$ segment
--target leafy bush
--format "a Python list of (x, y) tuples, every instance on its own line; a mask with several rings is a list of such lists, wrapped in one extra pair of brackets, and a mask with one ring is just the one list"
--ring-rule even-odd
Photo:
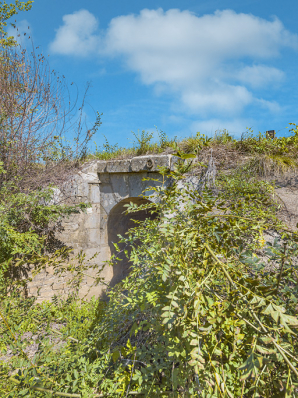
[(98, 159), (103, 160), (109, 160), (118, 156), (124, 153), (125, 149), (118, 146), (118, 144), (112, 145), (111, 145), (108, 140), (104, 135), (105, 141), (102, 147), (103, 148), (97, 147), (97, 145), (95, 142), (95, 147), (96, 147), (95, 151), (92, 156), (94, 156)]
[[(216, 187), (199, 191), (183, 182), (181, 172), (190, 166), (181, 166), (171, 174), (172, 186), (155, 188), (154, 204), (140, 206), (148, 211), (157, 212), (159, 217), (142, 222), (121, 240), (130, 246), (131, 274), (121, 283), (107, 291), (107, 300), (80, 302), (70, 296), (66, 301), (54, 297), (52, 303), (35, 304), (34, 299), (24, 299), (13, 288), (8, 291), (7, 274), (26, 262), (41, 265), (59, 259), (59, 251), (52, 257), (45, 255), (61, 216), (78, 209), (49, 203), (53, 192), (44, 178), (46, 167), (70, 160), (79, 160), (86, 157), (86, 143), (100, 124), (99, 114), (93, 130), (88, 132), (81, 154), (64, 145), (62, 135), (54, 136), (57, 107), (44, 103), (43, 88), (47, 87), (41, 76), (37, 76), (40, 91), (25, 88), (36, 80), (28, 62), (16, 80), (3, 78), (8, 70), (12, 78), (25, 58), (23, 52), (10, 59), (9, 53), (1, 52), (0, 77), (6, 85), (0, 104), (0, 221), (0, 283), (1, 287), (0, 316), (0, 347), (3, 357), (0, 361), (0, 394), (4, 397), (47, 397), (52, 395), (78, 398), (102, 396), (122, 397), (135, 394), (147, 397), (265, 397), (294, 397), (298, 386), (297, 353), (298, 239), (297, 233), (287, 230), (276, 217), (277, 204), (270, 197), (275, 187), (250, 176), (252, 169), (261, 174), (275, 167), (293, 167), (298, 145), (298, 127), (294, 124), (291, 137), (272, 140), (261, 135), (255, 137), (251, 135), (239, 141), (233, 139), (226, 131), (212, 138), (199, 134), (179, 142), (171, 142), (161, 131), (159, 144), (151, 142), (153, 133), (134, 134), (136, 141), (131, 151), (106, 143), (96, 156), (105, 160), (125, 154), (141, 155), (151, 151), (159, 153), (170, 147), (190, 152), (184, 158), (192, 158), (203, 149), (218, 145), (228, 146), (252, 156), (249, 164), (230, 175), (219, 175)], [(40, 105), (52, 111), (54, 127), (49, 133), (43, 129), (43, 117), (39, 118), (38, 109)], [(30, 9), (31, 2), (22, 5), (16, 1), (16, 7), (0, 7), (0, 15), (14, 15), (17, 9)], [(28, 331), (38, 336), (39, 349), (32, 358), (28, 353), (30, 339)], [(81, 275), (84, 265), (79, 261), (74, 268), (77, 275)], [(25, 137), (29, 146), (21, 147), (18, 133)], [(22, 157), (21, 148), (30, 149), (30, 159)], [(29, 120), (21, 111), (29, 102)], [(269, 233), (276, 237), (272, 242), (265, 242)], [(36, 142), (32, 127), (41, 134)], [(127, 210), (133, 214), (136, 208), (132, 204)], [(15, 128), (18, 124), (26, 128), (20, 131)], [(78, 144), (81, 128), (80, 120), (77, 139)], [(58, 342), (53, 340), (53, 333), (60, 338)], [(10, 45), (11, 41), (1, 41), (2, 45)], [(13, 102), (7, 101), (12, 91)], [(16, 173), (21, 176), (20, 183), (15, 177)]]
[(150, 133), (145, 131), (146, 130), (142, 130), (141, 133), (136, 133), (132, 132), (132, 133), (136, 140), (134, 143), (134, 145), (136, 149), (136, 155), (144, 155), (150, 148), (150, 143), (153, 137), (153, 132)]
[(124, 158), (143, 155), (150, 153), (161, 153), (166, 150), (170, 148), (177, 149), (177, 138), (169, 139), (165, 132), (156, 130), (159, 138), (158, 142), (153, 142), (154, 133), (143, 130), (141, 133), (132, 133), (135, 138), (131, 147), (127, 148), (123, 147), (119, 147), (118, 144), (110, 144), (107, 138), (104, 135), (105, 141), (101, 148), (100, 146), (99, 148), (95, 142), (95, 152), (90, 152), (88, 158), (91, 159), (96, 158), (102, 160), (108, 160), (118, 158)]
[[(56, 204), (52, 201), (56, 188), (64, 183), (78, 169), (78, 165), (85, 157), (87, 144), (100, 125), (100, 116), (98, 112), (94, 127), (83, 134), (81, 107), (78, 120), (72, 121), (71, 114), (76, 105), (71, 101), (64, 79), (59, 77), (50, 67), (42, 54), (36, 54), (33, 46), (31, 54), (23, 49), (11, 38), (7, 38), (6, 28), (8, 19), (19, 11), (30, 10), (33, 1), (23, 2), (15, 1), (15, 4), (0, 3), (0, 84), (1, 88), (0, 107), (0, 289), (2, 294), (12, 287), (14, 281), (20, 277), (26, 276), (30, 262), (36, 265), (51, 261), (49, 255), (55, 253), (53, 261), (57, 261), (56, 249), (61, 249), (62, 244), (55, 239), (54, 233), (59, 230), (61, 218), (84, 207), (86, 205), (68, 206), (62, 203)], [(71, 122), (75, 132), (73, 144), (66, 141), (64, 135)], [(64, 247), (60, 252), (63, 257), (67, 254)], [(21, 281), (26, 285), (26, 278)]]
[[(8, 373), (13, 368), (4, 364), (2, 369), (6, 395), (11, 397), (22, 392), (37, 397), (49, 391), (57, 391), (83, 397), (110, 396), (119, 397), (134, 393), (149, 397), (165, 396), (188, 397), (192, 396), (211, 397), (292, 397), (298, 385), (297, 358), (297, 311), (298, 234), (286, 230), (275, 216), (276, 204), (271, 200), (272, 185), (253, 180), (238, 184), (244, 178), (238, 175), (219, 178), (216, 192), (208, 189), (200, 193), (185, 184), (182, 189), (177, 172), (171, 175), (175, 182), (170, 188), (157, 188), (158, 202), (142, 206), (159, 214), (158, 218), (146, 221), (130, 231), (124, 241), (132, 246), (131, 255), (132, 271), (123, 282), (107, 292), (109, 301), (99, 300), (96, 311), (87, 316), (90, 330), (86, 330), (77, 338), (79, 345), (71, 341), (57, 352), (49, 350), (35, 357), (31, 364), (25, 358), (14, 377), (15, 383), (9, 381)], [(77, 325), (70, 322), (70, 327), (63, 337), (78, 336)], [(266, 244), (266, 231), (275, 231), (276, 241)], [(16, 318), (15, 323), (21, 326), (22, 321)], [(6, 318), (11, 313), (6, 309)]]
[[(257, 253), (264, 244), (263, 231), (278, 225), (268, 210), (269, 196), (266, 184), (263, 194), (258, 193), (258, 188), (242, 189), (237, 201), (231, 198), (228, 208), (222, 196), (214, 197), (210, 191), (199, 196), (189, 188), (182, 192), (175, 187), (164, 193), (159, 210), (161, 216), (159, 221), (150, 222), (142, 228), (133, 232), (127, 242), (137, 239), (143, 243), (132, 252), (133, 272), (110, 296), (111, 302), (99, 312), (99, 321), (93, 332), (93, 341), (97, 350), (105, 355), (109, 352), (115, 364), (102, 381), (101, 388), (111, 392), (109, 383), (113, 380), (115, 385), (114, 395), (124, 396), (128, 390), (138, 390), (149, 396), (165, 395), (167, 390), (178, 396), (220, 397), (226, 394), (230, 396), (262, 396), (271, 397), (279, 393), (282, 384), (288, 395), (298, 383), (295, 354), (297, 347), (296, 333), (290, 328), (298, 326), (295, 310), (297, 303), (297, 266), (290, 259), (298, 255), (297, 235), (283, 233), (283, 244), (277, 241), (271, 246), (266, 247), (267, 261), (261, 262)], [(278, 261), (277, 267), (270, 268), (270, 261)], [(179, 210), (177, 203), (183, 204), (183, 211)], [(120, 293), (127, 292), (125, 297)]]
[[(15, 15), (18, 14), (18, 11), (27, 11), (31, 9), (33, 1), (31, 0), (24, 2), (20, 2), (19, 0), (15, 0), (15, 4), (11, 3), (9, 4), (1, 1), (0, 10), (0, 46), (4, 47), (12, 47), (16, 45), (15, 39), (11, 35), (10, 37), (7, 35), (6, 28), (8, 24), (7, 21)], [(11, 27), (15, 27), (14, 23), (10, 22)]]
[(290, 126), (294, 126), (290, 130), (291, 135), (288, 137), (281, 137), (272, 139), (263, 134), (259, 133), (257, 137), (253, 136), (252, 131), (249, 130), (248, 134), (240, 140), (235, 143), (236, 147), (241, 150), (246, 152), (260, 154), (277, 155), (282, 156), (286, 154), (297, 154), (298, 150), (298, 126), (290, 122)]
[(232, 143), (236, 141), (228, 132), (226, 129), (224, 129), (222, 130), (216, 131), (214, 137), (213, 136), (213, 141), (217, 144), (225, 144)]
[[(57, 361), (60, 355), (64, 356), (68, 357), (64, 367), (59, 366), (59, 371), (65, 371), (65, 377), (69, 380), (68, 369), (70, 356), (72, 361), (78, 358), (80, 362), (79, 354), (84, 355), (77, 342), (88, 332), (95, 314), (96, 304), (94, 300), (79, 303), (70, 297), (66, 300), (60, 300), (55, 296), (52, 303), (46, 302), (36, 304), (34, 298), (26, 299), (14, 296), (2, 300), (0, 306), (0, 331), (1, 337), (0, 346), (0, 391), (1, 397), (8, 396), (14, 397), (18, 396), (33, 397), (39, 396), (43, 397), (52, 396), (45, 391), (39, 392), (19, 385), (19, 378), (27, 375), (29, 368), (27, 369), (28, 364), (33, 370), (34, 377), (30, 382), (38, 386), (39, 377), (44, 377), (43, 368), (46, 367), (55, 372)], [(30, 358), (26, 353), (30, 344), (35, 343), (39, 344), (39, 349), (34, 358)], [(74, 379), (71, 387), (74, 392), (78, 389)], [(53, 378), (47, 380), (52, 386)], [(32, 335), (39, 338), (33, 341)], [(17, 345), (13, 338), (18, 338)], [(1, 355), (5, 359), (1, 361)], [(6, 325), (3, 320), (7, 321)]]
[(84, 203), (74, 206), (51, 203), (55, 190), (50, 187), (46, 189), (38, 191), (34, 191), (27, 194), (20, 192), (15, 192), (11, 191), (11, 184), (5, 184), (0, 190), (0, 294), (6, 294), (10, 291), (18, 286), (26, 288), (29, 270), (35, 272), (45, 266), (49, 266), (52, 261), (56, 262), (60, 254), (66, 260), (68, 252), (63, 244), (55, 238), (55, 233), (59, 231), (61, 219), (86, 207)]

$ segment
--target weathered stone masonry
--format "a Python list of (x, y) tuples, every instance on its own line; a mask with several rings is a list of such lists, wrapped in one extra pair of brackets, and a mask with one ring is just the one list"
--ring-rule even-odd
[[(67, 196), (70, 203), (76, 203), (85, 202), (91, 205), (86, 211), (64, 219), (63, 224), (63, 232), (57, 237), (63, 242), (73, 248), (75, 254), (82, 250), (86, 253), (87, 258), (91, 258), (94, 254), (99, 253), (93, 263), (99, 266), (109, 259), (114, 248), (113, 243), (118, 241), (118, 234), (123, 235), (132, 225), (130, 218), (123, 213), (128, 202), (141, 203), (140, 195), (151, 186), (161, 185), (162, 177), (159, 172), (159, 166), (163, 166), (169, 169), (173, 169), (173, 165), (177, 160), (176, 156), (169, 155), (150, 155), (123, 160), (95, 161), (88, 164), (67, 183), (63, 193)], [(281, 177), (277, 182), (276, 194), (284, 206), (280, 214), (289, 226), (295, 229), (298, 222), (298, 176), (294, 175), (287, 178)], [(38, 295), (38, 301), (49, 299), (55, 294), (65, 294), (70, 292), (67, 283), (68, 276), (59, 279), (50, 268), (46, 272), (40, 273), (29, 285), (29, 295)], [(127, 275), (129, 266), (123, 255), (123, 261), (111, 267), (106, 266), (102, 275), (108, 284), (113, 285)], [(88, 293), (88, 299), (94, 294), (97, 298), (105, 287), (99, 286), (89, 289), (95, 279), (91, 278), (96, 272), (89, 271), (80, 290), (80, 296), (84, 297)], [(143, 219), (150, 216), (140, 211), (134, 218)], [(144, 177), (151, 177), (158, 181), (143, 181)], [(148, 196), (151, 191), (147, 191)]]
[[(130, 202), (141, 203), (140, 195), (145, 191), (149, 195), (148, 187), (161, 185), (162, 177), (158, 171), (160, 166), (172, 169), (173, 165), (177, 158), (171, 155), (152, 155), (136, 157), (131, 159), (107, 161), (94, 161), (88, 164), (68, 182), (64, 191), (67, 195), (71, 203), (86, 202), (92, 206), (79, 214), (74, 214), (63, 221), (63, 230), (58, 237), (61, 241), (73, 248), (75, 254), (82, 250), (86, 253), (87, 258), (91, 258), (95, 253), (99, 253), (94, 261), (98, 266), (110, 258), (113, 247), (112, 242), (117, 242), (117, 234), (124, 234), (131, 225), (129, 217), (123, 214), (125, 204)], [(68, 276), (58, 279), (51, 268), (37, 276), (29, 285), (29, 295), (38, 295), (38, 301), (49, 299), (55, 294), (64, 294), (70, 292), (67, 283)], [(106, 266), (102, 275), (107, 283), (113, 285), (122, 279), (128, 273), (128, 265), (125, 260), (113, 267)], [(87, 275), (80, 291), (81, 298), (87, 293), (93, 281), (94, 272)], [(98, 286), (90, 290), (87, 297), (98, 296), (102, 293), (103, 287)], [(140, 219), (149, 216), (143, 212), (136, 215)], [(151, 177), (158, 181), (143, 181), (144, 177)]]

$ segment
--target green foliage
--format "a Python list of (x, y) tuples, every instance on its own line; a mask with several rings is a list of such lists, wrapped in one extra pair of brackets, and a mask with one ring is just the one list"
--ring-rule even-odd
[(248, 159), (246, 163), (246, 168), (250, 173), (261, 177), (276, 176), (297, 169), (298, 141), (298, 126), (290, 122), (290, 136), (272, 139), (261, 133), (257, 136), (254, 135), (252, 130), (249, 128), (247, 134), (243, 134), (241, 139), (236, 139), (231, 136), (227, 130), (216, 131), (215, 135), (212, 138), (198, 132), (193, 136), (180, 140), (176, 137), (171, 141), (163, 131), (158, 132), (159, 142), (152, 142), (153, 138), (153, 134), (143, 130), (141, 134), (137, 134), (133, 133), (137, 139), (131, 148), (119, 148), (117, 144), (113, 145), (109, 144), (107, 138), (102, 150), (96, 148), (94, 155), (90, 154), (90, 158), (94, 157), (105, 160), (116, 158), (122, 158), (153, 153), (183, 153), (184, 160), (188, 154), (195, 157), (207, 151), (211, 148), (225, 151), (226, 150), (233, 151), (239, 158), (244, 155), (248, 155)]
[[(1, 314), (0, 331), (1, 336), (0, 357), (6, 355), (8, 346), (12, 349), (10, 362), (0, 362), (0, 396), (14, 397), (18, 396), (35, 397), (53, 396), (44, 390), (56, 390), (55, 373), (60, 381), (64, 379), (63, 392), (70, 389), (74, 394), (78, 389), (77, 382), (84, 383), (84, 370), (89, 371), (87, 362), (79, 356), (84, 354), (79, 343), (90, 327), (95, 315), (96, 304), (94, 300), (79, 303), (70, 297), (67, 301), (54, 297), (52, 303), (46, 302), (38, 304), (34, 299), (23, 299), (16, 297), (11, 297), (1, 301), (0, 310)], [(26, 355), (26, 350), (32, 342), (30, 334), (38, 336), (39, 352), (31, 359)], [(75, 369), (69, 369), (69, 357), (76, 361), (82, 366), (79, 372)], [(51, 369), (53, 378), (49, 378), (43, 373), (43, 368)], [(23, 379), (30, 380), (31, 388), (21, 385)], [(56, 361), (60, 354), (62, 361), (58, 369)], [(65, 389), (64, 384), (68, 384), (72, 380), (71, 386)], [(65, 366), (61, 366), (64, 358), (68, 358), (65, 362)], [(21, 341), (17, 336), (24, 336)], [(31, 369), (26, 369), (27, 363)], [(40, 380), (46, 380), (41, 385)], [(17, 338), (17, 345), (13, 339)], [(13, 375), (9, 374), (13, 368)], [(8, 324), (3, 323), (3, 318)], [(85, 390), (89, 391), (87, 385)], [(82, 396), (77, 394), (72, 396)], [(42, 391), (38, 392), (39, 387)]]
[[(183, 192), (175, 187), (162, 194), (161, 205), (157, 206), (161, 215), (158, 221), (148, 221), (145, 226), (132, 232), (127, 242), (137, 240), (142, 242), (141, 246), (135, 247), (131, 256), (134, 266), (131, 274), (118, 289), (111, 293), (109, 305), (100, 309), (98, 322), (93, 331), (93, 341), (98, 351), (105, 352), (112, 350), (115, 367), (109, 374), (118, 385), (118, 394), (123, 397), (128, 390), (140, 391), (149, 396), (163, 396), (163, 392), (172, 391), (174, 396), (200, 396), (204, 397), (239, 396), (260, 396), (271, 397), (278, 393), (282, 384), (289, 394), (298, 383), (295, 356), (297, 345), (295, 329), (298, 325), (298, 319), (294, 316), (297, 299), (297, 266), (291, 261), (298, 253), (298, 237), (289, 233), (283, 233), (284, 245), (277, 242), (265, 249), (269, 263), (277, 261), (280, 265), (271, 269), (259, 259), (257, 253), (264, 246), (263, 231), (269, 228), (279, 228), (268, 205), (270, 188), (265, 184), (262, 195), (257, 184), (249, 189), (249, 184), (243, 184), (227, 206), (225, 199), (235, 186), (235, 181), (222, 182), (223, 195), (215, 197), (208, 191), (201, 196), (189, 189)], [(100, 388), (110, 388), (106, 374)], [(122, 372), (122, 379), (114, 376), (115, 369)], [(287, 272), (281, 271), (281, 264), (286, 264)], [(183, 211), (178, 211), (177, 202), (183, 205)], [(280, 274), (283, 281), (281, 286), (278, 282)], [(286, 243), (286, 251), (282, 250)]]
[(213, 141), (217, 144), (225, 144), (232, 143), (236, 141), (228, 132), (226, 129), (224, 129), (222, 130), (216, 131), (214, 137), (213, 136)]
[(247, 134), (240, 140), (235, 143), (236, 147), (243, 151), (248, 152), (254, 154), (260, 154), (277, 155), (282, 156), (286, 154), (290, 155), (297, 153), (298, 149), (298, 126), (290, 122), (290, 126), (294, 126), (290, 130), (291, 135), (288, 137), (281, 137), (272, 139), (268, 137), (264, 134), (259, 133), (257, 137), (253, 135), (252, 131), (249, 129)]
[(120, 155), (124, 152), (123, 148), (119, 148), (118, 144), (112, 145), (109, 142), (105, 135), (104, 137), (105, 139), (104, 145), (103, 143), (102, 149), (95, 144), (96, 148), (94, 154), (94, 155), (97, 159), (104, 160), (109, 160), (116, 157)]
[(136, 148), (136, 155), (141, 155), (146, 154), (146, 153), (150, 148), (150, 143), (153, 137), (153, 132), (147, 132), (144, 130), (143, 129), (141, 133), (136, 133), (132, 132), (132, 133), (136, 140), (134, 144), (134, 145)]
[(140, 133), (132, 133), (136, 140), (133, 143), (132, 147), (129, 148), (119, 147), (118, 144), (110, 144), (106, 136), (104, 136), (105, 141), (102, 147), (98, 147), (95, 142), (95, 150), (93, 153), (89, 153), (88, 159), (96, 158), (102, 160), (108, 160), (118, 158), (125, 158), (129, 157), (142, 155), (150, 153), (161, 153), (169, 148), (177, 149), (177, 145), (176, 138), (170, 140), (165, 132), (157, 130), (157, 134), (159, 139), (158, 142), (153, 142), (154, 132), (149, 133), (144, 130)]
[(55, 188), (51, 187), (37, 191), (26, 193), (18, 191), (13, 183), (2, 184), (0, 191), (0, 294), (6, 293), (14, 287), (18, 285), (22, 286), (26, 284), (22, 274), (29, 264), (34, 264), (35, 268), (42, 264), (50, 263), (49, 254), (55, 253), (53, 259), (54, 263), (61, 254), (64, 259), (67, 255), (65, 248), (61, 248), (55, 237), (55, 233), (59, 228), (59, 222), (61, 218), (85, 208), (86, 204), (80, 204), (76, 206), (71, 206), (63, 204), (56, 204), (53, 198), (55, 194)]
[[(109, 396), (124, 397), (133, 393), (148, 397), (265, 397), (293, 397), (298, 384), (297, 358), (298, 346), (297, 333), (298, 321), (296, 314), (298, 291), (297, 285), (298, 271), (298, 234), (287, 230), (275, 217), (277, 206), (270, 197), (274, 187), (268, 183), (254, 179), (248, 180), (243, 170), (229, 176), (219, 176), (216, 193), (208, 189), (199, 193), (186, 183), (182, 189), (179, 181), (182, 177), (177, 170), (171, 175), (175, 182), (169, 187), (159, 187), (154, 190), (160, 200), (141, 206), (148, 211), (158, 212), (159, 216), (153, 220), (146, 219), (122, 240), (133, 247), (129, 257), (132, 263), (130, 275), (121, 283), (107, 292), (108, 300), (100, 300), (92, 305), (58, 301), (53, 304), (43, 304), (26, 311), (26, 321), (20, 318), (19, 310), (7, 303), (2, 311), (14, 335), (32, 328), (45, 328), (53, 321), (65, 323), (65, 329), (60, 330), (67, 343), (56, 352), (45, 338), (39, 353), (31, 361), (15, 349), (13, 360), (2, 364), (2, 396), (12, 397), (25, 395), (37, 397), (56, 392), (83, 397)], [(264, 234), (273, 230), (276, 237), (274, 242), (266, 244)], [(11, 344), (13, 335), (6, 333), (5, 345)], [(43, 308), (51, 308), (50, 320), (44, 315)], [(135, 211), (135, 206), (131, 205), (127, 211)], [(17, 369), (12, 380), (9, 373)], [(80, 328), (80, 315), (84, 322)], [(6, 327), (2, 324), (2, 336)]]
[[(33, 2), (31, 0), (24, 2), (17, 0), (13, 3), (8, 3), (0, 1), (0, 46), (5, 48), (6, 47), (11, 47), (17, 45), (13, 37), (7, 37), (7, 33), (5, 30), (7, 26), (7, 21), (16, 14), (20, 11), (29, 11), (32, 7)], [(15, 27), (14, 23), (10, 23), (11, 26)]]
[(228, 175), (224, 173), (220, 173), (217, 180), (218, 187), (221, 191), (221, 197), (225, 202), (226, 206), (237, 207), (239, 214), (244, 217), (251, 217), (280, 225), (276, 216), (276, 213), (279, 207), (273, 199), (274, 189), (275, 188), (274, 183), (259, 179), (257, 176), (253, 175), (252, 175), (246, 167), (236, 169), (232, 174)]
[(165, 132), (161, 130), (162, 131), (158, 131), (159, 141), (159, 145), (161, 149), (164, 149), (171, 145), (174, 140), (175, 142), (175, 139), (170, 141), (168, 137)]
[(264, 153), (265, 154), (258, 154), (254, 156), (248, 161), (246, 165), (246, 169), (250, 171), (252, 175), (257, 175), (263, 177), (273, 176), (277, 176), (296, 169), (298, 165), (296, 158), (292, 156), (279, 154), (281, 155), (268, 154)]

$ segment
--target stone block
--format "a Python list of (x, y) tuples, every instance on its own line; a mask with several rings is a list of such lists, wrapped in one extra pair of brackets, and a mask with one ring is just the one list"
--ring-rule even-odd
[(39, 290), (39, 296), (52, 296), (54, 293), (53, 289), (50, 288), (44, 289), (43, 288)]
[(97, 164), (97, 173), (104, 173), (106, 172), (107, 162), (105, 161), (98, 161)]
[(99, 242), (100, 237), (100, 233), (99, 229), (89, 229), (88, 232), (88, 243), (93, 244), (98, 244)]
[(64, 227), (65, 224), (77, 222), (79, 220), (77, 219), (81, 217), (81, 214), (77, 214), (78, 213), (74, 214), (71, 214), (67, 216), (64, 216), (62, 222)]
[(53, 290), (45, 292), (43, 292), (39, 294), (39, 296), (41, 300), (42, 301), (51, 299), (54, 295), (55, 294)]
[(55, 270), (54, 267), (50, 266), (48, 266), (46, 270), (47, 272), (47, 274), (52, 275), (54, 275)]
[(89, 290), (86, 288), (83, 289), (85, 290), (79, 291), (79, 294), (80, 298), (86, 297), (84, 298), (88, 300), (90, 300), (94, 295), (96, 299), (97, 298), (106, 290), (106, 288), (105, 286), (97, 285), (99, 286), (95, 286), (88, 289), (91, 289)]
[(99, 183), (98, 173), (96, 172), (90, 172), (86, 173), (82, 172), (77, 173), (79, 174), (82, 180), (81, 185), (84, 181), (84, 183)]
[(100, 176), (99, 177), (100, 183), (105, 183), (109, 184), (110, 182), (110, 174), (108, 173), (102, 173), (98, 175)]
[(113, 191), (112, 186), (111, 184), (102, 184), (101, 187), (101, 205), (105, 213), (109, 214), (111, 209), (118, 203), (116, 199), (115, 195)]
[(131, 159), (131, 171), (134, 172), (143, 172), (145, 171), (150, 172), (154, 172), (158, 171), (159, 167), (165, 167), (169, 169), (171, 169), (172, 165), (172, 155), (147, 155), (145, 156), (141, 156), (135, 157)]
[(146, 178), (147, 173), (141, 173), (137, 174), (133, 174), (129, 175), (129, 197), (138, 197), (142, 192), (143, 188), (143, 184), (142, 180), (145, 176)]
[(96, 173), (97, 171), (97, 166), (98, 160), (94, 160), (84, 164), (81, 171), (84, 173)]
[(101, 248), (99, 244), (98, 247), (95, 247), (87, 248), (84, 252), (86, 256), (86, 259), (89, 259), (97, 254), (97, 256), (95, 258), (95, 262), (98, 262), (99, 255)]
[(59, 291), (63, 291), (66, 285), (64, 284), (66, 283), (53, 283), (52, 288), (54, 291), (59, 290)]
[(33, 283), (37, 281), (39, 281), (39, 282), (45, 279), (46, 279), (46, 275), (44, 271), (41, 271), (41, 272), (34, 276), (32, 283), (33, 281)]
[(91, 286), (86, 284), (87, 285), (83, 285), (79, 291), (79, 297), (82, 298), (89, 293), (89, 292), (91, 288)]
[(75, 192), (75, 196), (77, 196), (81, 198), (88, 198), (89, 190), (89, 186), (88, 181), (83, 181), (85, 180), (81, 179), (76, 182)]
[(100, 214), (94, 213), (92, 213), (87, 216), (84, 223), (84, 227), (88, 229), (99, 229), (100, 227)]
[(67, 231), (68, 234), (70, 231), (75, 231), (79, 228), (79, 224), (75, 223), (69, 223), (65, 225), (64, 230)]
[(131, 171), (130, 169), (131, 163), (130, 165), (130, 160), (114, 160), (112, 161), (108, 161), (107, 163), (106, 172), (111, 173), (126, 173)]
[(38, 287), (29, 287), (29, 295), (36, 295), (38, 290)]
[(128, 178), (127, 174), (123, 173), (124, 174), (114, 174), (110, 176), (110, 181), (112, 185), (112, 189), (116, 197), (118, 202), (123, 199), (128, 197), (129, 195), (129, 186), (128, 182), (129, 178)]
[(100, 189), (99, 184), (89, 184), (89, 199), (90, 203), (95, 204), (100, 203)]

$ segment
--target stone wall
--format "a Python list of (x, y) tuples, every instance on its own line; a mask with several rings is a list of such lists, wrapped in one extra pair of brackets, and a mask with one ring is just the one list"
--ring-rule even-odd
[[(177, 157), (170, 155), (152, 155), (123, 160), (95, 161), (88, 164), (65, 185), (63, 192), (64, 198), (70, 203), (89, 203), (90, 207), (78, 214), (74, 214), (63, 220), (63, 231), (56, 237), (72, 248), (75, 256), (81, 249), (88, 259), (97, 254), (93, 262), (96, 267), (94, 272), (89, 271), (83, 282), (80, 292), (80, 296), (89, 298), (94, 295), (97, 297), (102, 294), (106, 287), (102, 284), (90, 290), (96, 270), (109, 260), (114, 247), (112, 243), (118, 241), (117, 234), (124, 235), (131, 225), (129, 216), (124, 216), (125, 204), (130, 202), (141, 203), (142, 199), (140, 197), (141, 193), (151, 194), (150, 186), (159, 186), (162, 182), (162, 177), (158, 171), (161, 166), (172, 169)], [(283, 177), (277, 180), (277, 186), (276, 193), (282, 205), (280, 215), (290, 227), (295, 228), (298, 221), (298, 177), (294, 175), (287, 178)], [(55, 294), (69, 294), (68, 275), (58, 278), (54, 274), (53, 269), (49, 269), (36, 276), (29, 286), (29, 295), (38, 295), (38, 301), (49, 299)], [(123, 261), (112, 266), (106, 266), (102, 274), (107, 284), (114, 285), (127, 275), (129, 269), (129, 265), (123, 256)], [(136, 218), (143, 219), (150, 216), (141, 212)], [(152, 177), (156, 181), (143, 181), (147, 177)]]
[[(162, 177), (158, 171), (161, 166), (171, 169), (178, 158), (171, 155), (142, 156), (124, 160), (102, 161), (95, 161), (88, 164), (66, 184), (63, 190), (63, 196), (68, 202), (73, 204), (82, 202), (91, 204), (86, 210), (63, 219), (63, 231), (56, 237), (73, 249), (74, 256), (82, 249), (88, 259), (97, 254), (93, 261), (99, 269), (110, 258), (113, 244), (117, 238), (118, 233), (124, 234), (130, 226), (130, 217), (123, 217), (124, 204), (131, 202), (140, 203), (142, 193), (152, 194), (148, 187), (162, 185)], [(54, 275), (53, 269), (48, 269), (35, 277), (33, 281), (29, 283), (29, 295), (38, 295), (38, 301), (49, 299), (55, 294), (64, 294), (69, 293), (68, 274), (60, 278)], [(106, 283), (114, 285), (128, 273), (129, 264), (124, 261), (113, 266), (106, 266), (102, 274)], [(79, 296), (89, 298), (94, 295), (97, 297), (102, 294), (106, 287), (102, 285), (95, 287), (90, 290), (96, 270), (85, 276)], [(150, 215), (138, 214), (139, 220)], [(143, 181), (150, 176), (156, 181)]]

